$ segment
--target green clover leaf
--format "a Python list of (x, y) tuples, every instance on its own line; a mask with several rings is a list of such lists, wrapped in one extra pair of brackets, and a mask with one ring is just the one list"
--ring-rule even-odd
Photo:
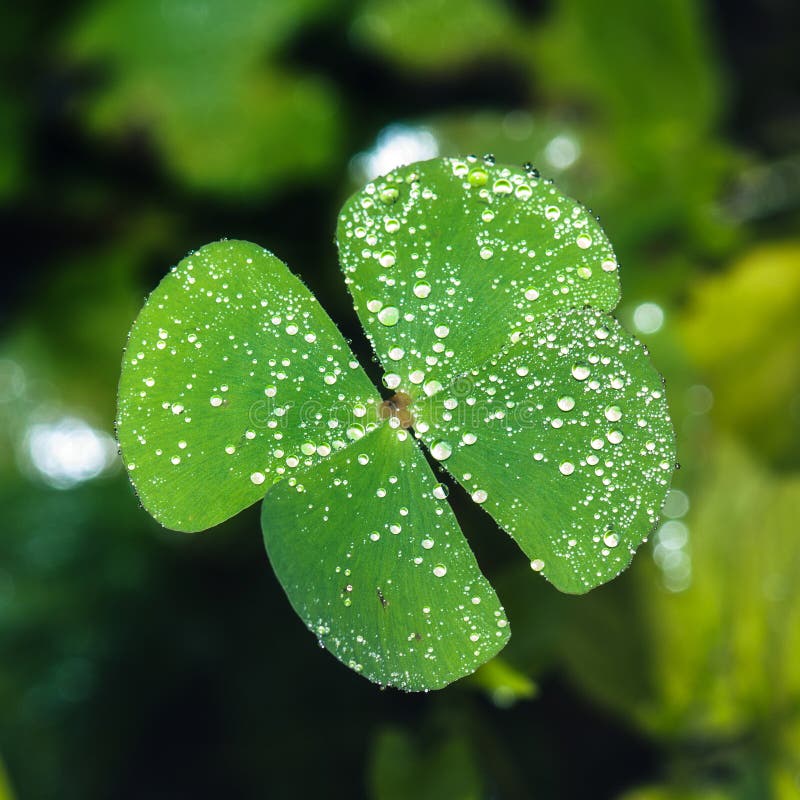
[(562, 591), (582, 593), (618, 575), (655, 523), (674, 467), (674, 439), (660, 377), (640, 344), (609, 315), (619, 297), (617, 263), (610, 245), (592, 215), (534, 173), (471, 158), (437, 160), (408, 166), (368, 185), (345, 204), (338, 222), (339, 257), (360, 319), (385, 370), (384, 383), (394, 396), (382, 401), (333, 323), (308, 291), (275, 256), (253, 244), (231, 240), (208, 245), (181, 261), (153, 292), (132, 329), (120, 380), (118, 438), (129, 473), (146, 510), (168, 527), (194, 532), (215, 525), (263, 497), (262, 526), (269, 559), (294, 608), (320, 642), (342, 661), (375, 682), (410, 690), (436, 689), (473, 672), (501, 649), (509, 638), (509, 624), (494, 590), (482, 574), (416, 437), (520, 545), (533, 566)]

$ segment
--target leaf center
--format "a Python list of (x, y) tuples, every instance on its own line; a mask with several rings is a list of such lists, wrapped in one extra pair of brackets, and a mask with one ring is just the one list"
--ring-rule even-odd
[(385, 419), (397, 418), (402, 428), (409, 428), (413, 426), (414, 420), (410, 410), (410, 406), (412, 402), (411, 396), (404, 392), (398, 392), (381, 403), (380, 410), (380, 416)]

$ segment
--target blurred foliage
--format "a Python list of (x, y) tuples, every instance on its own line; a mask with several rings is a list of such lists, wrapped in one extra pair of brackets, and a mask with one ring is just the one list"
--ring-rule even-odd
[[(800, 504), (800, 476), (783, 477), (758, 466), (741, 448), (723, 439), (717, 446), (696, 493), (698, 500), (685, 521), (691, 531), (692, 584), (682, 593), (652, 589), (658, 585), (657, 568), (646, 561), (632, 573), (641, 614), (639, 641), (649, 655), (647, 663), (630, 657), (630, 606), (623, 601), (605, 611), (620, 623), (616, 628), (605, 622), (598, 634), (598, 607), (579, 608), (578, 623), (582, 635), (594, 629), (594, 637), (582, 636), (583, 658), (579, 647), (568, 647), (567, 667), (576, 681), (601, 703), (627, 716), (677, 751), (675, 768), (697, 770), (701, 779), (711, 763), (733, 777), (727, 790), (732, 797), (737, 783), (753, 779), (744, 773), (749, 758), (772, 766), (755, 796), (770, 796), (770, 786), (782, 772), (797, 774), (798, 754), (788, 745), (800, 720), (800, 601), (795, 579), (800, 569), (800, 542), (796, 534), (796, 517)], [(633, 670), (646, 672), (637, 681)]]
[[(565, 0), (557, 5), (547, 24), (536, 32), (529, 52), (540, 90), (561, 103), (567, 98), (583, 103), (590, 111), (589, 130), (601, 140), (598, 160), (615, 190), (595, 201), (605, 218), (612, 216), (622, 245), (650, 245), (662, 237), (678, 235), (702, 250), (717, 251), (732, 236), (713, 214), (714, 201), (730, 168), (730, 150), (714, 133), (723, 97), (717, 68), (702, 21), (702, 7), (691, 0), (656, 0), (647, 4), (632, 0), (615, 0), (601, 4), (588, 0)], [(631, 196), (647, 198), (647, 202), (631, 207)], [(629, 253), (618, 245), (623, 264)]]
[(508, 707), (519, 701), (532, 699), (536, 695), (537, 689), (533, 681), (525, 674), (516, 669), (500, 656), (497, 656), (490, 661), (478, 668), (475, 673), (464, 681), (464, 685), (469, 684), (484, 690), (496, 705), (502, 707)]
[(300, 74), (278, 63), (275, 57), (297, 29), (327, 9), (324, 0), (238, 0), (234, 3), (217, 0), (120, 0), (90, 6), (67, 40), (67, 54), (78, 62), (110, 65), (110, 73), (90, 99), (86, 119), (97, 133), (115, 135), (140, 129), (152, 135), (162, 152), (165, 165), (193, 187), (234, 192), (261, 191), (324, 170), (338, 153), (338, 122), (335, 95), (321, 78)]
[(11, 790), (2, 761), (0, 761), (0, 800), (13, 800), (13, 796)]
[(21, 108), (0, 90), (0, 201), (12, 194), (17, 188), (22, 178), (23, 170), (21, 159), (22, 131), (20, 115)]
[(459, 800), (479, 800), (483, 795), (481, 778), (476, 765), (475, 756), (465, 738), (456, 734), (448, 736), (437, 735), (419, 748), (412, 737), (399, 729), (385, 729), (379, 734), (374, 750), (371, 779), (372, 795), (377, 800), (404, 800), (413, 797), (423, 800), (438, 800), (443, 797)]
[[(687, 349), (719, 403), (718, 420), (757, 449), (783, 464), (798, 464), (797, 444), (800, 439), (800, 324), (800, 242), (787, 241), (760, 245), (739, 258), (727, 272), (698, 282), (692, 288), (691, 299), (682, 327)], [(769, 387), (768, 391), (758, 391), (756, 387)]]
[(378, 52), (400, 67), (420, 71), (447, 71), (488, 56), (493, 57), (507, 48), (513, 20), (506, 5), (495, 0), (366, 0), (354, 23), (354, 37), (360, 45)]
[[(623, 798), (627, 800), (783, 800), (800, 796), (800, 680), (797, 515), (800, 504), (800, 245), (798, 4), (785, 0), (762, 4), (678, 1), (397, 0), (75, 1), (56, 6), (35, 0), (0, 9), (0, 204), (6, 271), (0, 314), (0, 749), (18, 797), (66, 800), (155, 797), (372, 797)], [(622, 578), (581, 598), (561, 596), (535, 577), (517, 551), (454, 486), (450, 496), (482, 566), (506, 606), (514, 635), (500, 660), (444, 692), (418, 696), (376, 691), (325, 655), (295, 619), (266, 563), (254, 512), (200, 538), (165, 534), (139, 508), (115, 460), (61, 489), (32, 439), (42, 425), (60, 470), (88, 464), (91, 445), (109, 441), (122, 345), (135, 311), (169, 265), (193, 248), (224, 235), (259, 241), (293, 265), (341, 326), (363, 364), (370, 356), (341, 286), (331, 240), (340, 201), (379, 166), (416, 158), (421, 149), (445, 154), (494, 152), (501, 161), (528, 161), (599, 213), (623, 265), (621, 321), (640, 334), (666, 376), (682, 465), (661, 526)], [(76, 445), (66, 446), (47, 425), (70, 417), (96, 426)], [(658, 307), (660, 323), (641, 313), (645, 301)]]

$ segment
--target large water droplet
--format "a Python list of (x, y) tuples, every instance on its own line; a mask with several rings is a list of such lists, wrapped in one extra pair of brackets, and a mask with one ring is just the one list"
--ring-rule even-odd
[(451, 456), (452, 452), (452, 446), (447, 442), (443, 440), (435, 442), (431, 448), (431, 455), (438, 460), (445, 460)]
[(532, 287), (525, 291), (524, 295), (527, 300), (532, 301), (536, 300), (540, 295), (539, 291)]
[(557, 402), (559, 409), (563, 411), (569, 411), (573, 409), (575, 405), (575, 401), (573, 397), (566, 395), (559, 398)]
[(448, 497), (449, 493), (449, 488), (445, 484), (439, 483), (434, 486), (432, 493), (434, 497), (438, 499), (444, 499)]
[(418, 298), (423, 299), (428, 297), (431, 291), (431, 286), (429, 282), (423, 281), (418, 281), (414, 286), (413, 291), (414, 295)]
[(606, 546), (612, 548), (616, 547), (619, 543), (619, 536), (612, 530), (607, 530), (603, 536), (603, 541)]
[(587, 379), (590, 373), (589, 367), (585, 364), (579, 362), (574, 365), (572, 369), (572, 376), (577, 380), (583, 380)]
[(378, 313), (378, 319), (380, 323), (387, 327), (396, 325), (399, 320), (400, 314), (398, 309), (392, 306), (388, 306), (381, 309)]

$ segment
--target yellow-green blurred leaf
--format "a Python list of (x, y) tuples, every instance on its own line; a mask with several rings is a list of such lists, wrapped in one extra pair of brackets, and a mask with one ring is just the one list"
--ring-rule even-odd
[(14, 799), (3, 762), (0, 759), (0, 800), (14, 800)]
[(509, 707), (519, 701), (534, 698), (537, 692), (536, 684), (525, 674), (513, 666), (502, 657), (498, 656), (480, 667), (473, 675), (465, 679), (465, 683), (472, 685), (485, 691), (491, 698), (495, 704), (501, 707)]
[(746, 440), (755, 451), (767, 455), (784, 464), (799, 465), (800, 459), (797, 443), (800, 439), (800, 241), (759, 246), (744, 256), (727, 272), (697, 283), (682, 328), (685, 347), (714, 394), (714, 418)]
[(645, 611), (649, 624), (657, 698), (653, 708), (644, 715), (655, 730), (671, 734), (736, 735), (745, 730), (766, 726), (773, 736), (800, 708), (800, 595), (796, 590), (800, 564), (800, 538), (797, 534), (797, 514), (800, 507), (800, 475), (780, 476), (764, 470), (735, 445), (722, 442), (707, 467), (707, 477), (697, 491), (697, 503), (687, 519), (693, 582), (683, 593), (652, 590), (656, 576), (643, 570)]

